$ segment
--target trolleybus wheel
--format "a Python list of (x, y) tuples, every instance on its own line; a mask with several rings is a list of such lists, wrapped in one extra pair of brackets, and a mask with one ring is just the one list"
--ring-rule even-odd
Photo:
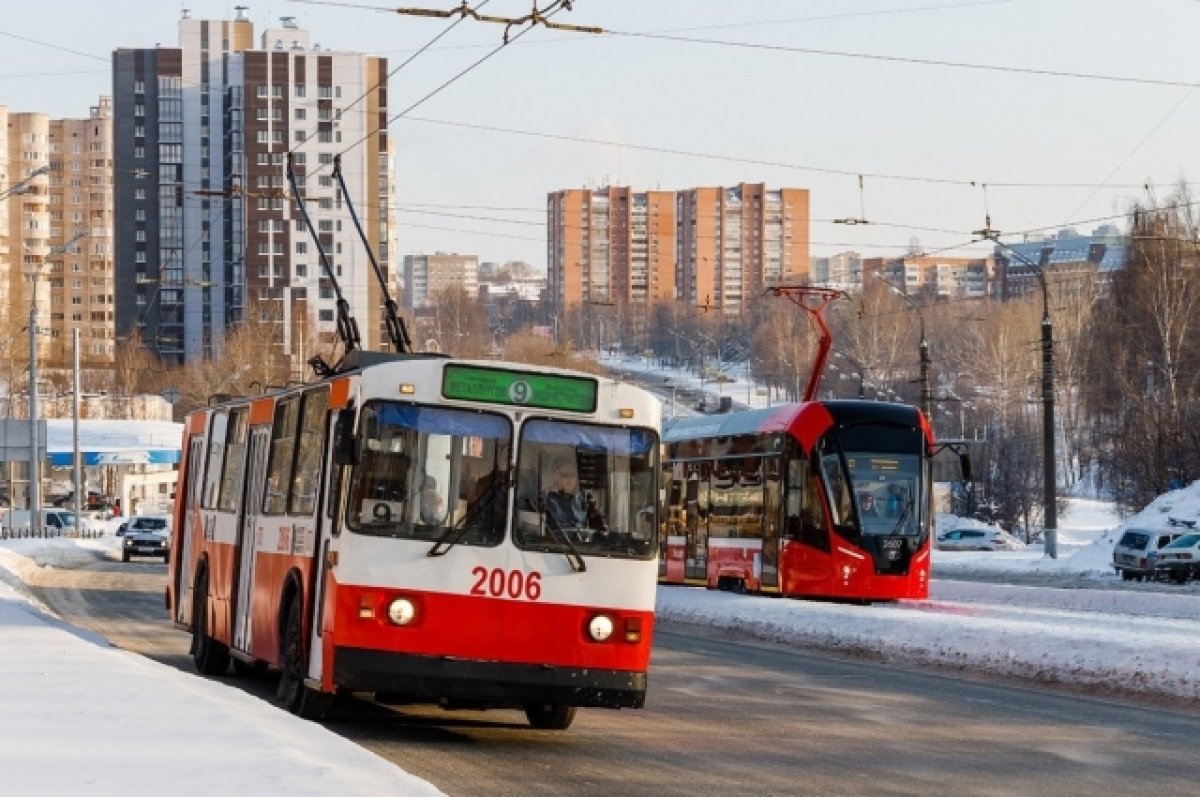
[(267, 670), (267, 663), (262, 661), (257, 661), (250, 663), (234, 657), (231, 657), (235, 675), (242, 677), (257, 676), (264, 674)]
[(529, 704), (525, 706), (525, 713), (532, 728), (544, 730), (564, 730), (570, 727), (575, 717), (577, 707), (551, 703), (549, 704)]
[(277, 695), (287, 710), (305, 719), (321, 720), (328, 714), (333, 702), (333, 695), (319, 692), (304, 685), (307, 668), (302, 631), (302, 600), (295, 596), (289, 603), (282, 647), (283, 658)]
[(223, 644), (215, 640), (208, 634), (207, 623), (208, 616), (206, 612), (208, 584), (207, 573), (202, 573), (198, 579), (194, 591), (194, 600), (192, 618), (192, 633), (191, 654), (197, 671), (206, 675), (221, 675), (226, 672), (229, 662), (228, 648)]

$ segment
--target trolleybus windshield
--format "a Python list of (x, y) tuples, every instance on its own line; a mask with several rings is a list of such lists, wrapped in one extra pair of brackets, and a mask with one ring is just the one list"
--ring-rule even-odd
[(596, 556), (646, 559), (652, 558), (657, 548), (658, 498), (655, 487), (659, 448), (657, 434), (650, 430), (605, 427), (560, 421), (530, 420), (522, 427), (516, 484), (516, 517), (514, 539), (518, 547), (530, 550), (561, 552), (569, 556)]
[(357, 445), (359, 457), (351, 475), (347, 525), (358, 533), (433, 541), (454, 529), (455, 544), (496, 545), (501, 542), (508, 513), (507, 489), (512, 431), (508, 418), (497, 414), (377, 401), (363, 407)]

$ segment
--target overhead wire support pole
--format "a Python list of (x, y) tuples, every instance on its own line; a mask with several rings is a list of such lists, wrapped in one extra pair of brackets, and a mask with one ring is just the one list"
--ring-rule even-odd
[[(338, 333), (343, 343), (345, 354), (361, 349), (362, 345), (357, 323), (350, 312), (349, 304), (345, 299), (333, 269), (308, 212), (295, 175), (293, 153), (287, 153), (287, 176), (295, 202), (300, 211), (311, 236), (316, 246), (323, 269), (330, 280), (336, 296), (337, 322)], [(330, 370), (328, 365), (316, 358), (316, 362), (310, 361), (318, 372), (325, 371), (320, 375), (327, 375)]]
[(1048, 558), (1057, 559), (1057, 507), (1056, 478), (1053, 328), (1049, 312), (1048, 286), (1044, 268), (1054, 247), (1043, 247), (1040, 254), (1040, 263), (1035, 263), (1013, 247), (999, 240), (1000, 232), (991, 228), (989, 216), (983, 230), (974, 231), (976, 235), (992, 242), (999, 248), (1010, 254), (1031, 270), (1038, 280), (1043, 300), (1043, 314), (1041, 324), (1041, 357), (1042, 369), (1041, 388), (1043, 408), (1043, 499), (1044, 553)]
[(387, 281), (378, 263), (370, 243), (361, 224), (350, 197), (341, 168), (341, 154), (334, 156), (332, 176), (336, 179), (352, 220), (366, 251), (384, 297), (385, 321), (388, 336), (396, 353), (411, 353), (412, 345), (405, 325), (398, 313), (398, 307), (391, 295), (387, 285)]
[(921, 409), (931, 426), (933, 421), (932, 406), (932, 390), (929, 371), (930, 365), (929, 351), (922, 308), (903, 290), (889, 281), (879, 272), (875, 272), (875, 276), (886, 284), (891, 291), (902, 298), (918, 314), (920, 336), (918, 349), (919, 353), (919, 367), (920, 403)]

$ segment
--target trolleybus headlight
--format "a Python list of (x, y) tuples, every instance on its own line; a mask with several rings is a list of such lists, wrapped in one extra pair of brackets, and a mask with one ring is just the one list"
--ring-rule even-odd
[(396, 598), (389, 603), (388, 608), (388, 618), (395, 625), (402, 626), (410, 624), (416, 616), (416, 608), (413, 602), (407, 598)]
[(601, 642), (608, 640), (612, 636), (614, 629), (614, 625), (612, 619), (605, 615), (601, 614), (592, 617), (588, 625), (588, 634), (594, 641)]

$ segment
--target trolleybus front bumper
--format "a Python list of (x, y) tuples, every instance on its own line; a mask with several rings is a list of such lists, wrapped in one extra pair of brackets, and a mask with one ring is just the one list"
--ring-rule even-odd
[(369, 691), (402, 695), (411, 700), (445, 703), (477, 703), (520, 706), (529, 703), (553, 703), (582, 707), (640, 708), (644, 705), (647, 680), (645, 672), (442, 658), (357, 648), (336, 648), (334, 660), (334, 682), (337, 687), (351, 691)]

